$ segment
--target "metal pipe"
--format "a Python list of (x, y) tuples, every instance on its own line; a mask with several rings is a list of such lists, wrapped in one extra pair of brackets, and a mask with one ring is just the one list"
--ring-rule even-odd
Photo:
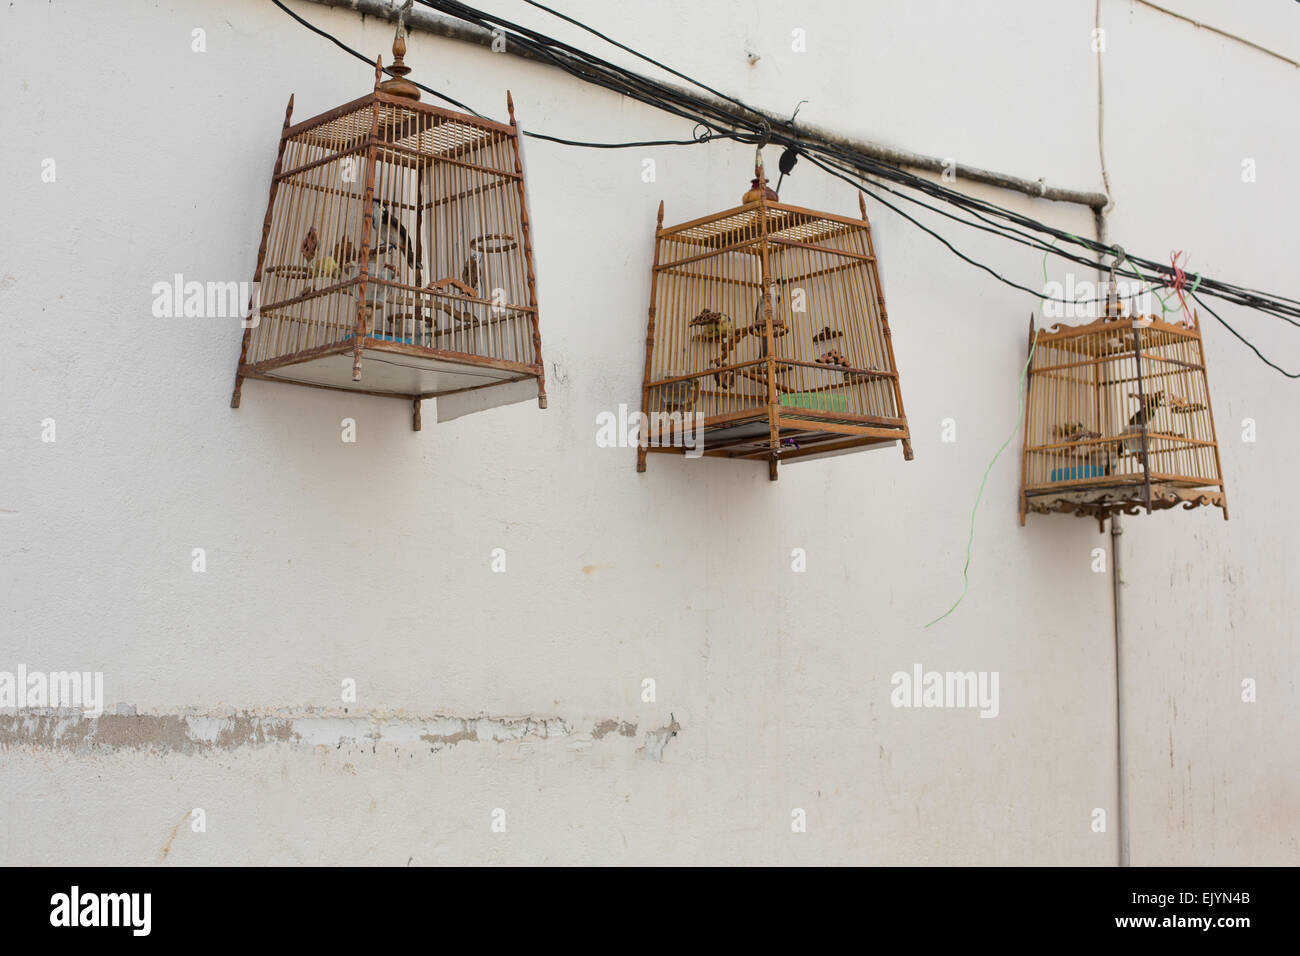
[(1117, 789), (1118, 815), (1118, 866), (1126, 867), (1130, 866), (1129, 845), (1129, 827), (1126, 776), (1126, 756), (1124, 744), (1121, 672), (1122, 630), (1121, 538), (1123, 531), (1121, 516), (1117, 513), (1111, 516), (1111, 555), (1115, 657), (1116, 715)]
[[(1129, 820), (1128, 815), (1126, 773), (1126, 756), (1123, 731), (1122, 663), (1122, 588), (1121, 539), (1123, 528), (1121, 515), (1117, 512), (1111, 515), (1111, 565), (1113, 612), (1113, 638), (1115, 658), (1115, 709), (1116, 717), (1117, 845), (1118, 865), (1124, 868), (1130, 866)], [(1097, 242), (1103, 246), (1107, 244), (1108, 238), (1105, 210), (1099, 208), (1094, 211)], [(1099, 257), (1098, 264), (1099, 274), (1106, 274), (1104, 263)]]
[[(813, 125), (800, 125), (809, 138), (848, 148), (890, 165), (939, 173), (949, 172), (963, 179), (1021, 193), (1036, 198), (1081, 205), (1097, 210), (1107, 205), (1109, 198), (1102, 192), (1047, 186), (1044, 180), (1035, 181), (861, 140), (853, 139)], [(470, 43), (491, 49), (494, 38), (492, 32), (474, 25), (435, 13), (426, 8), (417, 7), (405, 14), (405, 27), (446, 38)], [(319, 5), (346, 9), (396, 22), (400, 4), (395, 0), (308, 0)], [(506, 54), (550, 66), (555, 65), (528, 50), (506, 43), (503, 50)], [(664, 83), (666, 87), (683, 92), (723, 109), (732, 110), (734, 105), (705, 94), (683, 90), (675, 85)], [(786, 119), (751, 108), (753, 112), (775, 126), (784, 124)]]

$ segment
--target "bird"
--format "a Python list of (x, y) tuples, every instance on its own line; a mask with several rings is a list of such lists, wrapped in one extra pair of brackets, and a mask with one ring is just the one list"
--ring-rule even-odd
[(1053, 437), (1059, 440), (1071, 440), (1076, 434), (1084, 431), (1086, 426), (1081, 422), (1069, 422), (1064, 424), (1054, 425), (1051, 430)]
[(479, 285), (481, 273), (481, 263), (480, 256), (477, 250), (471, 249), (463, 268), (461, 278), (463, 282), (474, 290), (474, 296), (479, 297)]
[[(762, 341), (761, 352), (761, 357), (767, 357), (766, 325), (764, 319), (764, 311), (765, 299), (760, 296), (756, 303), (754, 313), (754, 322), (748, 329), (749, 333), (760, 337)], [(784, 336), (787, 332), (782, 318), (779, 313), (779, 306), (781, 299), (778, 285), (774, 282), (769, 285), (769, 296), (773, 314), (773, 338)]]
[(697, 328), (699, 338), (709, 340), (726, 339), (731, 333), (733, 326), (732, 320), (728, 315), (705, 308), (694, 318), (688, 323), (688, 327)]
[(726, 364), (725, 357), (721, 357), (712, 361), (713, 366), (719, 369), (713, 376), (715, 383), (721, 388), (726, 389), (730, 389), (734, 386), (736, 374), (734, 370), (728, 369), (724, 367)]
[(338, 263), (347, 264), (356, 258), (356, 249), (350, 240), (345, 235), (336, 244), (332, 256)]
[(1158, 408), (1164, 404), (1164, 392), (1162, 390), (1140, 396), (1135, 393), (1129, 393), (1130, 398), (1139, 399), (1141, 407), (1130, 419), (1122, 434), (1126, 436), (1119, 444), (1119, 454), (1128, 453), (1136, 454), (1140, 463), (1145, 464), (1142, 436)]
[[(333, 263), (333, 259), (329, 257), (318, 263), (314, 262), (319, 246), (319, 237), (316, 227), (312, 224), (305, 235), (300, 248), (307, 265), (305, 274), (309, 280), (329, 273), (322, 270), (327, 261)], [(304, 294), (313, 290), (314, 282), (308, 281), (304, 286), (302, 290)], [(337, 265), (335, 265), (333, 274), (337, 275)]]
[(1164, 404), (1164, 391), (1153, 392), (1141, 396), (1136, 393), (1129, 393), (1129, 398), (1138, 399), (1141, 403), (1141, 407), (1130, 419), (1128, 424), (1130, 427), (1148, 424), (1155, 411)]
[(1170, 394), (1167, 399), (1172, 412), (1176, 414), (1189, 414), (1195, 412), (1204, 410), (1205, 406), (1203, 403), (1195, 402), (1174, 394)]
[(1051, 429), (1052, 437), (1058, 442), (1064, 444), (1073, 444), (1074, 447), (1061, 450), (1058, 454), (1083, 460), (1091, 465), (1098, 455), (1107, 453), (1105, 449), (1092, 444), (1094, 440), (1101, 437), (1100, 433), (1089, 429), (1081, 422), (1076, 421), (1055, 425)]
[(340, 266), (333, 256), (327, 255), (318, 261), (313, 263), (309, 268), (309, 275), (312, 277), (319, 277), (323, 276), (333, 278), (340, 276)]
[(381, 254), (393, 251), (398, 252), (401, 258), (405, 259), (411, 271), (416, 272), (414, 245), (398, 215), (391, 211), (388, 206), (375, 198), (373, 208), (373, 220), (376, 230), (375, 252)]
[(319, 244), (319, 239), (316, 227), (313, 225), (308, 230), (304, 238), (301, 249), (304, 258), (309, 264), (314, 260)]
[(778, 163), (780, 175), (776, 189), (778, 194), (785, 176), (791, 173), (798, 160), (799, 152), (794, 146), (790, 146), (782, 153)]

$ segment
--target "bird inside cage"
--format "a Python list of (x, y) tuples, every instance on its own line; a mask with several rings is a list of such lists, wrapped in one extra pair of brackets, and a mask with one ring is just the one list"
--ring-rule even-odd
[(1205, 410), (1206, 407), (1204, 403), (1194, 402), (1183, 397), (1170, 393), (1167, 398), (1172, 413), (1183, 415)]
[(482, 264), (479, 252), (471, 247), (462, 270), (461, 279), (465, 286), (472, 290), (472, 297), (481, 298), (480, 287), (482, 276)]
[(411, 284), (420, 284), (418, 280), (418, 265), (415, 258), (414, 245), (400, 217), (399, 213), (377, 199), (373, 203), (372, 222), (376, 231), (372, 255), (378, 258), (395, 258), (398, 267), (392, 270), (400, 275), (400, 265), (404, 260), (411, 275), (406, 276), (406, 283)]
[(1140, 400), (1140, 408), (1130, 419), (1122, 433), (1125, 437), (1118, 444), (1120, 454), (1131, 454), (1137, 456), (1139, 463), (1145, 464), (1142, 435), (1149, 427), (1156, 412), (1164, 403), (1164, 392), (1162, 390), (1140, 396), (1130, 392), (1128, 398)]
[(731, 317), (723, 313), (704, 308), (688, 323), (688, 327), (696, 329), (696, 338), (712, 341), (727, 338), (733, 329)]
[[(370, 278), (395, 282), (418, 283), (419, 271), (415, 256), (413, 243), (397, 212), (376, 198), (372, 207), (372, 233), (371, 247), (367, 255), (367, 274)], [(412, 338), (392, 326), (384, 314), (387, 303), (399, 293), (383, 282), (367, 282), (364, 303), (374, 311), (369, 320), (372, 334), (390, 334), (402, 339)], [(360, 255), (350, 239), (343, 237), (337, 246), (335, 259), (343, 263), (338, 268), (342, 279), (355, 280), (361, 275)]]

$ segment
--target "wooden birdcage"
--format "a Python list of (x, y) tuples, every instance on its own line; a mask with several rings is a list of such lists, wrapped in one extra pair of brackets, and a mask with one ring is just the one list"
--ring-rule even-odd
[(1029, 331), (1032, 352), (1027, 385), (1020, 510), (1021, 525), (1027, 513), (1065, 513), (1095, 517), (1103, 529), (1107, 517), (1176, 507), (1218, 506), (1228, 516), (1199, 324), (1194, 315), (1187, 325), (1125, 315), (1112, 299), (1103, 318), (1081, 326), (1057, 325), (1039, 332), (1035, 345), (1032, 319)]
[(913, 457), (865, 202), (859, 194), (861, 219), (848, 218), (780, 203), (764, 179), (760, 163), (755, 184), (742, 206), (666, 228), (659, 205), (646, 349), (637, 471), (645, 471), (648, 451), (768, 461), (770, 478), (775, 481), (779, 462), (797, 462), (902, 442), (905, 460)]
[(405, 78), (405, 42), (399, 26), (390, 78), (384, 81), (378, 61), (373, 93), (291, 126), (292, 96), (286, 112), (256, 264), (257, 310), (244, 333), (231, 405), (239, 407), (242, 380), (253, 378), (411, 400), (413, 428), (419, 430), (422, 399), (495, 388), (499, 391), (474, 397), (487, 405), (518, 399), (521, 387), (507, 384), (535, 380), (539, 406), (546, 406), (535, 280), (523, 175), (513, 103), (508, 93), (509, 125), (420, 103), (418, 87)]

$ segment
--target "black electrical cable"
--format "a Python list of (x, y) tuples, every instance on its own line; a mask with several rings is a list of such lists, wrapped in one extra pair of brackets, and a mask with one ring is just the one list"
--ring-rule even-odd
[(1291, 379), (1300, 379), (1300, 372), (1289, 372), (1274, 363), (1264, 356), (1255, 345), (1228, 323), (1215, 311), (1202, 300), (1194, 291), (1191, 296), (1212, 316), (1232, 334), (1252, 351), (1265, 364)]
[[(562, 42), (454, 0), (419, 0), (423, 5), (490, 30), (510, 31), (506, 42), (515, 42), (582, 79), (680, 115), (691, 115), (711, 126), (727, 124), (749, 130), (748, 136), (758, 138), (766, 121), (758, 111), (740, 104), (749, 115), (734, 115), (715, 104), (624, 70)], [(974, 214), (986, 214), (1055, 239), (1053, 254), (1096, 268), (1092, 260), (1069, 255), (1059, 244), (1078, 246), (1094, 256), (1115, 255), (1117, 248), (1074, 235), (986, 201), (980, 200), (843, 147), (802, 136), (791, 122), (775, 120), (770, 127), (772, 144), (799, 147), (803, 155), (819, 154), (828, 161), (846, 163), (860, 173), (871, 174), (926, 193), (949, 204), (960, 206)], [(1300, 318), (1300, 301), (1260, 293), (1201, 275), (1198, 286), (1199, 291), (1288, 320)], [(1130, 254), (1127, 259), (1135, 266), (1167, 279), (1176, 275), (1172, 266)], [(636, 55), (718, 96), (716, 91), (642, 54)], [(632, 49), (572, 19), (555, 14), (626, 50)], [(1135, 269), (1124, 273), (1145, 280)], [(745, 140), (743, 133), (732, 137)], [(728, 102), (740, 102), (724, 96)]]
[[(658, 140), (610, 143), (568, 139), (525, 130), (525, 135), (559, 144), (591, 148), (607, 149), (689, 145), (701, 144), (716, 138), (731, 138), (728, 132), (709, 129), (705, 133), (691, 140)], [(311, 23), (291, 10), (280, 0), (271, 0), (274, 4), (312, 32), (324, 38), (361, 61), (373, 66), (373, 61), (368, 56), (343, 42), (328, 32)], [(470, 107), (426, 85), (408, 78), (416, 87), (474, 116), (487, 118)], [(391, 70), (384, 68), (384, 73), (392, 76)]]
[[(969, 221), (940, 208), (880, 183), (873, 183), (874, 186), (937, 214), (963, 224), (1001, 237), (1036, 250), (1051, 253), (1059, 257), (1090, 268), (1097, 268), (1097, 263), (1090, 259), (1046, 244), (1031, 235), (1009, 226), (1000, 226), (974, 210), (967, 210), (986, 225)], [(1145, 287), (1127, 296), (1117, 296), (1118, 300), (1133, 300), (1146, 293), (1149, 287), (1149, 278), (1136, 269), (1120, 265), (1115, 270), (1116, 275), (1137, 280)], [(811, 162), (865, 192), (878, 202), (902, 214), (899, 210), (862, 186), (860, 181), (851, 180), (845, 175), (836, 175), (835, 168), (846, 174), (851, 171), (832, 163), (824, 165), (810, 158)], [(1066, 302), (1076, 305), (1104, 301), (1104, 298), (1062, 300), (1054, 297), (1041, 296), (1045, 301)], [(1285, 315), (1271, 312), (1264, 308), (1259, 309), (1294, 325), (1300, 326), (1300, 322)], [(1016, 288), (1025, 288), (1012, 283), (1007, 283)]]
[[(372, 66), (375, 62), (359, 51), (349, 46), (326, 31), (316, 26), (297, 14), (286, 6), (281, 0), (271, 0), (275, 5), (312, 32), (328, 40), (340, 48)], [(419, 83), (414, 83), (417, 87), (460, 109), (473, 115), (483, 117), (470, 107), (448, 96)], [(386, 67), (383, 72), (391, 76), (395, 75)]]
[[(1021, 285), (1003, 276), (991, 267), (969, 257), (956, 248), (945, 238), (894, 205), (883, 199), (861, 184), (855, 182), (846, 175), (835, 170), (812, 157), (808, 157), (811, 163), (831, 175), (847, 182), (861, 190), (877, 202), (890, 209), (934, 238), (960, 259), (984, 271), (1009, 287), (1026, 292), (1046, 301), (1067, 302), (1075, 303), (1075, 300), (1068, 300), (1045, 296), (1042, 291)], [(1077, 300), (1077, 305), (1101, 300), (1095, 299)]]
[[(1075, 245), (1097, 256), (1118, 254), (1119, 248), (1080, 237), (983, 200), (965, 194), (847, 148), (804, 136), (791, 122), (777, 120), (775, 126), (758, 111), (533, 0), (526, 1), (744, 110), (748, 115), (738, 115), (705, 100), (638, 75), (553, 38), (452, 0), (419, 0), (424, 5), (490, 31), (511, 31), (506, 42), (513, 42), (577, 78), (693, 121), (706, 132), (691, 139), (603, 143), (568, 139), (525, 130), (525, 135), (559, 144), (604, 149), (657, 146), (694, 145), (717, 137), (756, 143), (768, 141), (808, 158), (814, 165), (856, 187), (935, 238), (957, 256), (1012, 287), (1043, 299), (1043, 293), (1010, 281), (990, 267), (963, 254), (944, 238), (850, 177), (870, 175), (909, 188), (964, 210), (985, 225), (957, 216), (875, 180), (873, 185), (954, 221), (1094, 269), (1096, 261), (1061, 248), (1059, 244)], [(1211, 278), (1197, 276), (1197, 291), (1300, 325), (1300, 301), (1266, 294)], [(1176, 271), (1168, 265), (1128, 254), (1115, 274), (1148, 282), (1138, 267), (1160, 276), (1173, 277)], [(297, 21), (368, 64), (370, 59), (294, 13), (278, 0), (272, 1)], [(418, 82), (415, 86), (478, 117), (478, 112)], [(1258, 355), (1258, 350), (1214, 312), (1210, 313)], [(1031, 232), (1054, 238), (1050, 247)], [(1082, 304), (1098, 300), (1049, 300)], [(1260, 355), (1271, 367), (1287, 373)]]
[(668, 66), (612, 38), (577, 20), (534, 0), (524, 0), (525, 3), (542, 10), (595, 36), (670, 74), (699, 87), (721, 99), (731, 103), (744, 110), (751, 110), (747, 105)]

